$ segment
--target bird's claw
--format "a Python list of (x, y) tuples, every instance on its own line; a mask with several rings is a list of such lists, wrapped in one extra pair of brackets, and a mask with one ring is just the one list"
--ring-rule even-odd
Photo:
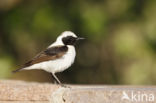
[(62, 84), (59, 85), (62, 87), (66, 88), (70, 88), (72, 87)]

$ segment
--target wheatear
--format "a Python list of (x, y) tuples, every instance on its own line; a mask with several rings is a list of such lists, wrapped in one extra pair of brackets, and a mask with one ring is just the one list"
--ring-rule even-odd
[(43, 51), (38, 54), (32, 59), (23, 65), (23, 67), (18, 69), (12, 72), (15, 72), (23, 70), (40, 69), (44, 70), (51, 73), (54, 78), (55, 78), (56, 82), (62, 85), (58, 78), (56, 77), (55, 73), (64, 71), (66, 69), (70, 67), (73, 63), (75, 59), (76, 54), (74, 45), (78, 40), (85, 39), (83, 38), (77, 37), (73, 32), (69, 31), (66, 31), (62, 33), (53, 44), (52, 44)]

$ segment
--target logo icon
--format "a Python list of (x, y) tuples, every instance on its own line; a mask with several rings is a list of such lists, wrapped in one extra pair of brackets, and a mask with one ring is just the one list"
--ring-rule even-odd
[(124, 91), (123, 90), (123, 95), (121, 99), (122, 100), (130, 100), (130, 99), (126, 92)]
[(141, 93), (139, 90), (138, 92), (130, 91), (127, 93), (124, 91), (123, 90), (121, 99), (122, 101), (127, 100), (133, 102), (153, 102), (155, 98), (154, 95), (155, 94), (149, 93)]

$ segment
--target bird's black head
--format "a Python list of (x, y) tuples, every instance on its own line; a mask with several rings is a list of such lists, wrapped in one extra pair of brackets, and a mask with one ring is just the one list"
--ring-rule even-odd
[(62, 40), (65, 46), (66, 45), (74, 45), (78, 40), (83, 39), (85, 38), (81, 38), (72, 36), (65, 36), (67, 37), (63, 37)]

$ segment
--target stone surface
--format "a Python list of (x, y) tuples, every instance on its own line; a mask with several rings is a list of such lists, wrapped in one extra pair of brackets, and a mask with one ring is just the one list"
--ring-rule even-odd
[(155, 99), (156, 93), (156, 88), (154, 87), (135, 86), (93, 86), (89, 87), (88, 86), (84, 87), (74, 88), (70, 90), (69, 90), (64, 93), (63, 97), (66, 102), (67, 103), (101, 103), (156, 103), (156, 97)]
[(11, 80), (3, 81), (1, 79), (0, 84), (0, 101), (3, 101), (5, 103), (4, 101), (32, 101), (34, 102), (32, 103), (36, 103), (33, 101), (41, 101), (43, 102), (41, 103), (45, 103), (42, 101), (48, 101), (51, 99), (51, 96), (54, 91), (59, 88), (58, 86), (50, 84), (46, 84), (34, 83), (30, 83), (19, 81), (9, 81)]
[(32, 83), (20, 81), (0, 80), (0, 103), (156, 103), (156, 87), (154, 86), (116, 86), (102, 85), (100, 86), (96, 85), (92, 86), (88, 85), (84, 85), (74, 86), (75, 85), (69, 86), (72, 88), (64, 88), (56, 85), (45, 83)]

